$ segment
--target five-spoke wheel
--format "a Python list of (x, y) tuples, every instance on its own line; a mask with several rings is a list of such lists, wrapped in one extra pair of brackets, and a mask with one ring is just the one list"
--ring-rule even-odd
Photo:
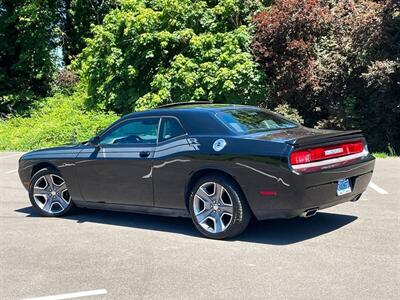
[(38, 172), (32, 177), (29, 192), (30, 190), (30, 199), (33, 205), (42, 215), (49, 216), (59, 216), (63, 215), (69, 211), (73, 204), (72, 205), (71, 197), (68, 191), (66, 184), (59, 171), (55, 170), (43, 169)]
[(229, 225), (233, 216), (233, 203), (230, 195), (223, 186), (215, 182), (206, 182), (199, 187), (194, 196), (194, 204), (193, 206), (196, 220), (206, 231), (213, 233), (219, 233), (224, 231)]
[(219, 239), (230, 237), (240, 234), (247, 226), (250, 220), (251, 214), (243, 195), (241, 191), (237, 186), (230, 178), (223, 176), (209, 176), (201, 179), (194, 185), (189, 201), (190, 212), (194, 223), (201, 233), (208, 237)]

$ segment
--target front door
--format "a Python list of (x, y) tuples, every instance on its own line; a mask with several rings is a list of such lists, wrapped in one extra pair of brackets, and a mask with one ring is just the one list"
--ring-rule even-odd
[(160, 119), (156, 117), (148, 117), (144, 118), (134, 118), (125, 120), (113, 126), (100, 136), (100, 147), (97, 148), (90, 146), (80, 152), (78, 156), (77, 169), (81, 192), (86, 201), (130, 205), (153, 206), (153, 188), (152, 177), (146, 176), (151, 171), (154, 152), (156, 146), (159, 123)]

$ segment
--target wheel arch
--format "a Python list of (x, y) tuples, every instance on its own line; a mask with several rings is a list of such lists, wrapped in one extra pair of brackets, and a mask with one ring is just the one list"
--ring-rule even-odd
[(233, 175), (228, 172), (227, 171), (216, 168), (204, 168), (202, 169), (196, 170), (189, 178), (185, 186), (185, 201), (186, 209), (189, 210), (189, 199), (192, 188), (193, 188), (197, 181), (206, 176), (215, 175), (213, 176), (217, 175), (229, 178), (237, 187), (241, 193), (247, 203), (248, 203), (248, 201), (245, 193), (238, 181)]
[(47, 169), (59, 171), (59, 169), (53, 164), (49, 162), (38, 162), (38, 163), (33, 165), (32, 168), (30, 176), (31, 179), (36, 173), (42, 169)]

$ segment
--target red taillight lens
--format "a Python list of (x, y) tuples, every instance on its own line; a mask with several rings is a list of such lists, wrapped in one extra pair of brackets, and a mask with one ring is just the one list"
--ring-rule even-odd
[(312, 162), (338, 157), (359, 153), (363, 152), (364, 148), (364, 143), (361, 141), (357, 141), (353, 142), (339, 144), (331, 146), (322, 147), (318, 147), (304, 150), (300, 150), (292, 152), (290, 158), (290, 164), (295, 165), (304, 164)]
[(306, 150), (307, 151), (296, 151), (292, 153), (290, 157), (290, 161), (292, 165), (302, 164), (306, 163), (311, 162), (311, 155), (310, 151)]

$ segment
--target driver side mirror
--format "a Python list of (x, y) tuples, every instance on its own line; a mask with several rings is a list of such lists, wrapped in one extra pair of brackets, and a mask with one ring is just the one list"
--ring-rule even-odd
[(96, 137), (91, 138), (88, 142), (89, 145), (94, 147), (96, 148), (100, 148), (100, 137), (98, 136), (94, 136)]

